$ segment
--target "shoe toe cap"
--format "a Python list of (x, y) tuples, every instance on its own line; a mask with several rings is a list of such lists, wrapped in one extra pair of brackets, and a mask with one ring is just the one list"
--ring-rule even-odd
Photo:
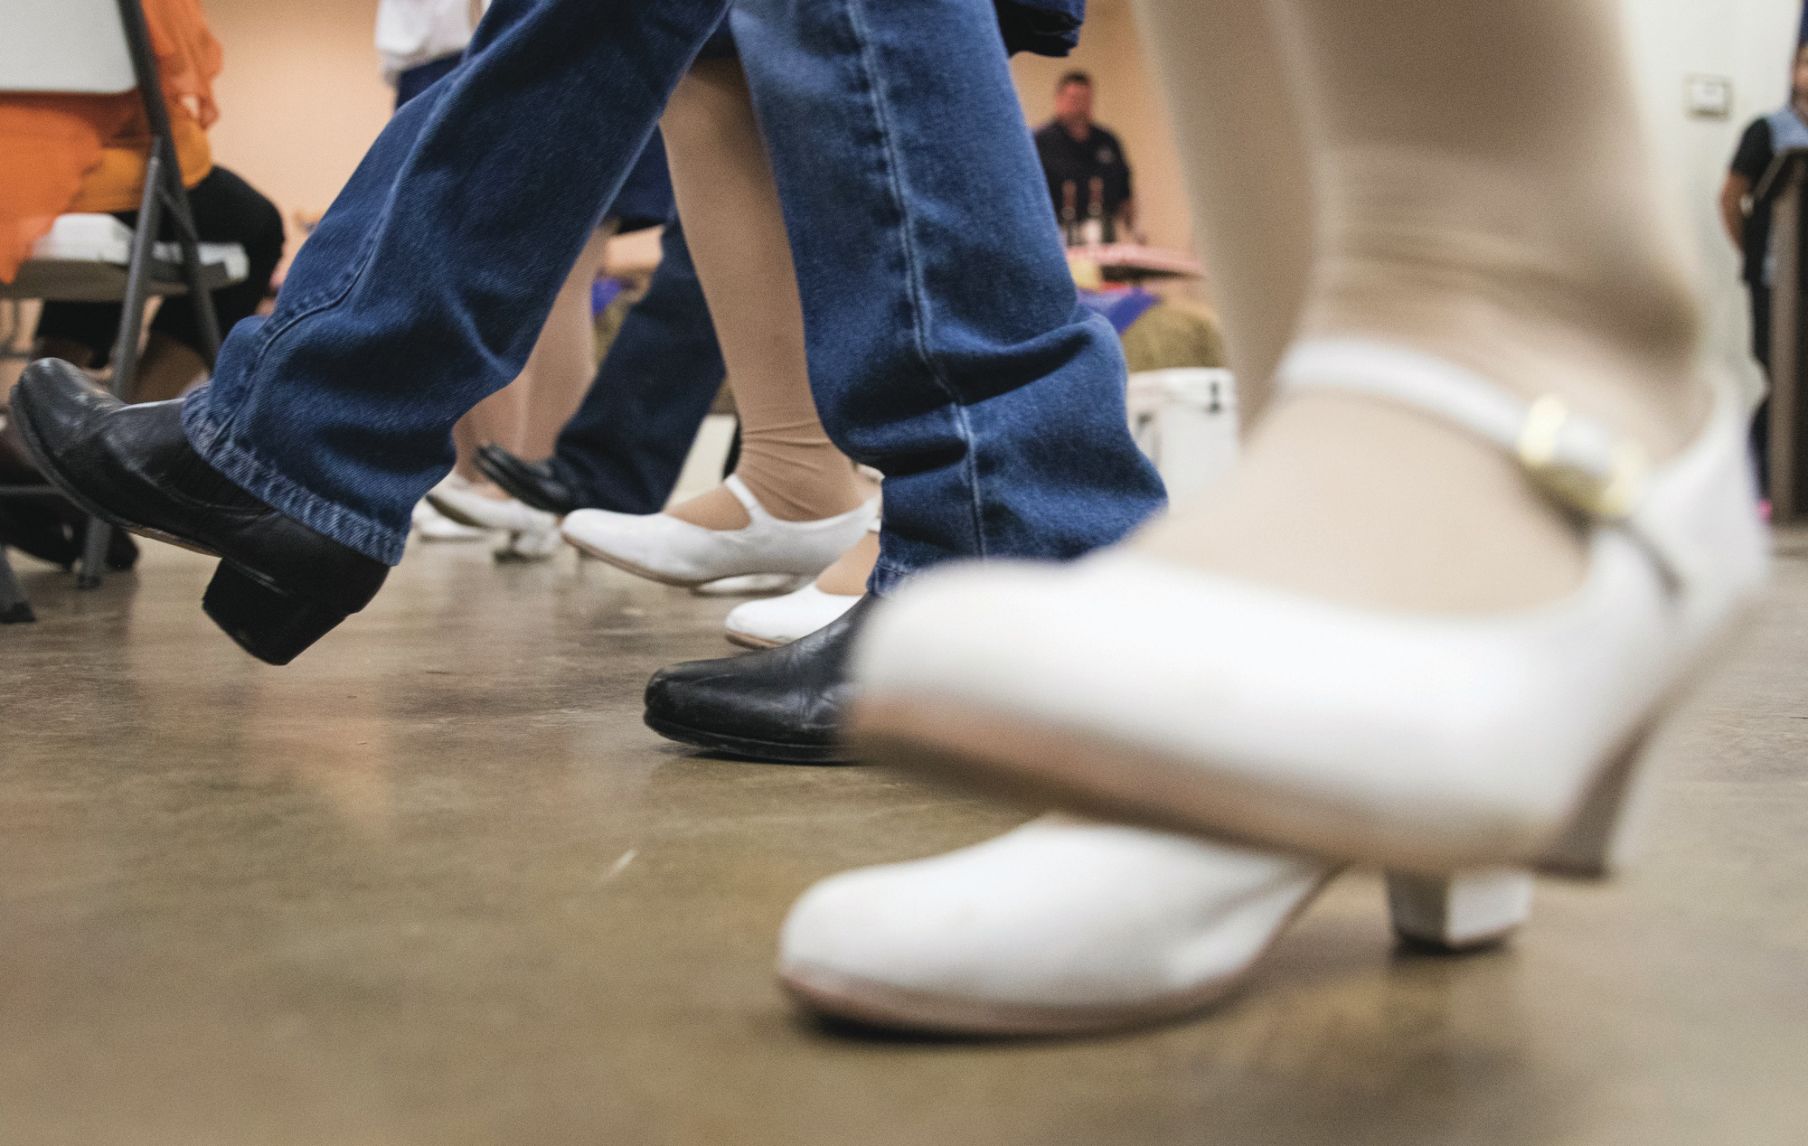
[(14, 404), (23, 416), (28, 416), (36, 436), (48, 446), (55, 447), (64, 437), (74, 434), (94, 415), (119, 405), (118, 401), (99, 387), (87, 373), (70, 363), (54, 359), (42, 359), (27, 366), (15, 389)]
[(723, 737), (776, 743), (815, 742), (819, 733), (801, 701), (791, 690), (770, 688), (768, 682), (750, 679), (746, 673), (736, 670), (733, 660), (693, 662), (662, 670), (650, 680), (644, 695), (648, 720)]
[(1012, 909), (1012, 905), (949, 882), (935, 860), (858, 870), (830, 878), (810, 889), (794, 906), (781, 931), (777, 967), (780, 977), (799, 983), (861, 984), (956, 1003), (1060, 1007), (1116, 1001), (1125, 995), (1125, 980), (1141, 977), (1121, 968), (1100, 969), (1088, 950), (1051, 950), (1043, 926), (1052, 920)]

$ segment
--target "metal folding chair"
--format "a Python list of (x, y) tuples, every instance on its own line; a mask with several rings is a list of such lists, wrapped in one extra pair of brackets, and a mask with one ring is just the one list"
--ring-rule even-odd
[[(122, 302), (124, 311), (113, 354), (112, 392), (128, 402), (135, 393), (145, 306), (151, 298), (187, 294), (197, 310), (204, 343), (202, 354), (211, 369), (221, 341), (210, 291), (233, 281), (232, 272), (220, 264), (206, 265), (179, 165), (169, 115), (140, 0), (27, 0), (8, 7), (6, 36), (0, 38), (0, 92), (117, 95), (137, 90), (151, 130), (144, 191), (122, 280), (113, 266), (111, 287), (80, 276), (30, 273), (36, 270), (67, 271), (71, 268), (35, 268), (28, 262), (16, 284), (0, 287), (0, 297), (74, 298), (92, 301), (99, 294)], [(90, 518), (78, 570), (77, 587), (91, 589), (100, 585), (112, 527)], [(0, 547), (0, 624), (33, 620), (31, 609)], [(175, 258), (158, 259), (158, 238), (166, 226), (174, 233)], [(0, 497), (45, 497), (41, 487), (0, 487)]]

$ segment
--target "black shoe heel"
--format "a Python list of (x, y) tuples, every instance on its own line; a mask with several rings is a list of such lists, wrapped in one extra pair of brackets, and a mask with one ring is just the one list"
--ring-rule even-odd
[(310, 602), (263, 584), (228, 564), (220, 565), (204, 596), (203, 609), (214, 622), (252, 656), (272, 665), (287, 665), (341, 623), (348, 614), (330, 607)]

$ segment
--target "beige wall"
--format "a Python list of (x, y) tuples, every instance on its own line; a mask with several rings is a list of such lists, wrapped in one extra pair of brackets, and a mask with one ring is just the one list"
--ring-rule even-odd
[(1095, 83), (1095, 117), (1121, 137), (1133, 168), (1141, 229), (1155, 245), (1190, 250), (1191, 229), (1178, 164), (1173, 150), (1167, 116), (1158, 101), (1153, 77), (1146, 67), (1129, 0), (1092, 0), (1079, 48), (1065, 60), (1021, 55), (1011, 64), (1029, 123), (1038, 127), (1051, 116), (1054, 85), (1061, 74), (1075, 67), (1092, 73)]
[(389, 116), (394, 96), (380, 78), (373, 42), (375, 0), (203, 0), (212, 27), (225, 48), (225, 71), (216, 91), (223, 116), (211, 135), (217, 160), (241, 174), (279, 204), (291, 230), (291, 250), (301, 236), (292, 219), (298, 210), (317, 217), (331, 202)]
[[(278, 3), (271, 0), (203, 0), (209, 18), (226, 51), (226, 70), (218, 87), (223, 116), (213, 133), (216, 156), (276, 201), (292, 226), (296, 211), (316, 216), (328, 206), (388, 117), (394, 96), (379, 77), (372, 41), (375, 0), (306, 0), (302, 3)], [(1091, 71), (1098, 82), (1098, 117), (1121, 136), (1135, 169), (1142, 228), (1159, 245), (1188, 248), (1191, 237), (1178, 170), (1168, 141), (1167, 122), (1144, 67), (1129, 0), (1094, 0), (1080, 48), (1066, 60), (1021, 56), (1012, 64), (1029, 120), (1037, 125), (1049, 117), (1055, 78), (1073, 66)]]

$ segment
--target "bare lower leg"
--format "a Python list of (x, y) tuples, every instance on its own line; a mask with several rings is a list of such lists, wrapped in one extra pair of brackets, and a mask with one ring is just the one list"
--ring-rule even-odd
[(523, 423), (516, 452), (532, 460), (551, 456), (559, 433), (580, 404), (596, 372), (595, 328), (592, 315), (592, 293), (603, 259), (604, 249), (614, 229), (609, 227), (594, 234), (557, 298), (523, 374), (528, 387), (522, 415)]
[[(1383, 339), (1438, 355), (1532, 398), (1550, 392), (1664, 455), (1689, 439), (1706, 406), (1693, 374), (1697, 316), (1673, 216), (1657, 201), (1617, 38), (1617, 14), (1611, 0), (1532, 0), (1506, 5), (1453, 5), (1437, 0), (1276, 0), (1270, 10), (1296, 39), (1309, 153), (1315, 157), (1319, 247), (1300, 335)], [(1583, 557), (1578, 534), (1492, 446), (1404, 408), (1354, 396), (1315, 394), (1282, 399), (1254, 437), (1239, 473), (1209, 499), (1148, 530), (1136, 543), (1146, 552), (1325, 597), (1368, 606), (1451, 612), (1509, 608), (1559, 597), (1580, 579)], [(1192, 103), (1181, 114), (1211, 116), (1216, 109)]]
[[(663, 124), (678, 203), (725, 359), (742, 426), (742, 448), (736, 474), (769, 513), (784, 520), (816, 520), (850, 512), (862, 501), (851, 464), (833, 445), (820, 424), (809, 385), (801, 308), (777, 190), (739, 65), (732, 61), (700, 62), (674, 93)], [(718, 530), (746, 526), (746, 512), (727, 490), (718, 490), (668, 511), (685, 520)]]

